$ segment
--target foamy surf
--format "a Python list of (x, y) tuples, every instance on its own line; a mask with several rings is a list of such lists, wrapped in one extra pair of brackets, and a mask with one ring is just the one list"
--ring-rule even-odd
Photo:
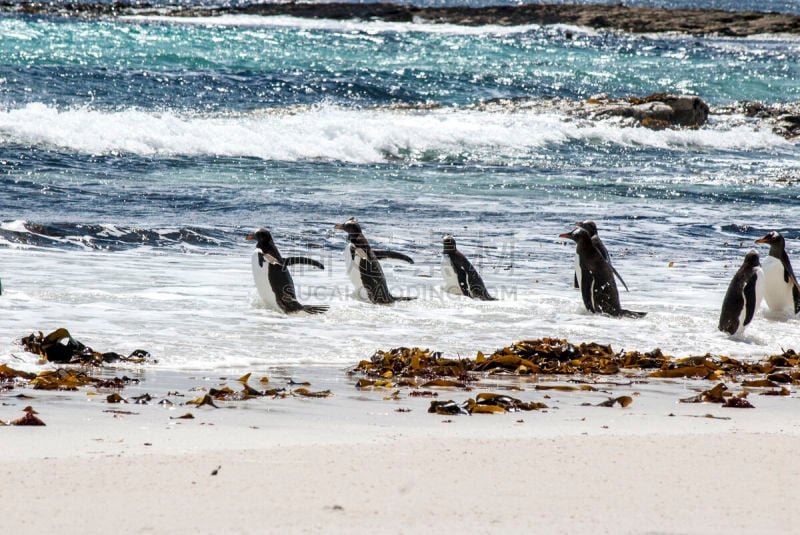
[(83, 107), (63, 110), (40, 102), (0, 111), (0, 144), (28, 145), (91, 154), (134, 154), (146, 156), (209, 156), (250, 157), (281, 161), (303, 161), (324, 160), (364, 164), (391, 161), (465, 160), (492, 163), (508, 160), (522, 160), (541, 148), (575, 143), (615, 145), (621, 147), (646, 147), (671, 150), (770, 150), (789, 145), (786, 140), (757, 126), (719, 122), (700, 129), (655, 131), (613, 121), (575, 120), (563, 114), (522, 111), (510, 113), (454, 109), (412, 110), (389, 108), (352, 109), (329, 105), (254, 113), (234, 113), (214, 115), (189, 114), (173, 111), (156, 112), (139, 110), (107, 111)]

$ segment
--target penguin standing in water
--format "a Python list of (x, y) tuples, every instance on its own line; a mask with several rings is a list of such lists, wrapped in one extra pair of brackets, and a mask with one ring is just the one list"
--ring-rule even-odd
[(375, 304), (389, 304), (397, 301), (414, 299), (414, 297), (395, 297), (390, 293), (379, 259), (398, 259), (413, 264), (413, 260), (409, 257), (400, 253), (383, 250), (373, 250), (364, 235), (356, 218), (352, 217), (344, 223), (335, 226), (335, 230), (345, 230), (348, 234), (349, 244), (345, 251), (345, 257), (348, 274), (354, 285), (356, 294), (359, 298), (366, 299)]
[(469, 261), (456, 247), (456, 241), (450, 233), (443, 237), (442, 276), (444, 280), (444, 289), (449, 293), (463, 295), (473, 298), (488, 301), (497, 300), (489, 294), (482, 279), (475, 268)]
[(576, 269), (576, 274), (579, 286), (585, 306), (591, 313), (600, 313), (615, 316), (621, 316), (633, 318), (640, 318), (645, 316), (646, 312), (638, 312), (622, 309), (620, 304), (618, 291), (610, 265), (592, 242), (589, 232), (583, 228), (579, 227), (568, 233), (559, 235), (559, 237), (570, 239), (576, 242), (576, 251), (578, 258)]
[(764, 276), (760, 263), (759, 254), (752, 249), (745, 256), (743, 263), (736, 273), (731, 281), (724, 297), (718, 326), (719, 330), (734, 335), (742, 333), (747, 325), (751, 322), (760, 305), (763, 296)]
[(762, 238), (755, 241), (756, 244), (768, 244), (770, 248), (768, 256), (763, 260), (762, 267), (764, 274), (764, 298), (770, 310), (777, 312), (791, 312), (796, 313), (800, 312), (800, 287), (794, 273), (789, 259), (785, 249), (785, 239), (778, 231), (773, 231)]
[[(592, 243), (598, 250), (609, 265), (610, 269), (623, 285), (626, 291), (629, 291), (627, 285), (611, 263), (610, 256), (604, 244), (598, 234), (598, 230), (596, 224), (593, 220), (586, 220), (581, 222), (576, 222), (575, 226), (582, 228), (588, 232), (591, 238)], [(579, 288), (577, 270), (578, 260), (576, 257), (576, 272), (574, 282), (574, 287)]]
[(303, 257), (291, 257), (283, 258), (277, 248), (269, 231), (263, 228), (246, 237), (247, 240), (255, 240), (257, 244), (252, 256), (252, 270), (257, 290), (264, 303), (274, 309), (286, 313), (291, 313), (303, 311), (313, 315), (326, 312), (330, 308), (326, 305), (303, 305), (298, 302), (292, 277), (288, 269), (292, 265), (300, 264), (311, 265), (324, 270), (324, 266), (318, 261)]

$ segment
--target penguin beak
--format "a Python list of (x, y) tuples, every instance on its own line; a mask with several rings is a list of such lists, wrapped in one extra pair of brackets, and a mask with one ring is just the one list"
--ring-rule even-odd
[(769, 243), (769, 238), (767, 235), (766, 237), (756, 240), (755, 241), (756, 244), (760, 244)]
[(334, 226), (335, 231), (336, 230), (343, 230), (345, 229), (344, 224), (338, 224)]
[(560, 238), (571, 239), (573, 238), (572, 233), (563, 233), (559, 235)]
[(256, 239), (255, 236), (256, 235), (248, 235), (244, 238), (248, 241), (252, 241)]

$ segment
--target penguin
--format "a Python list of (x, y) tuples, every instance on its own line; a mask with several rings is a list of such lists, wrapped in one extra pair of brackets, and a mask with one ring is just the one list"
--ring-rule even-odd
[(592, 313), (600, 313), (615, 316), (621, 316), (633, 318), (640, 318), (645, 316), (647, 312), (638, 312), (622, 309), (620, 304), (618, 290), (609, 264), (592, 242), (589, 232), (581, 226), (568, 233), (560, 234), (559, 237), (571, 239), (576, 242), (576, 251), (578, 258), (576, 273), (585, 307)]
[(762, 269), (764, 273), (764, 298), (770, 310), (778, 312), (793, 311), (796, 315), (800, 310), (800, 286), (795, 276), (788, 256), (785, 250), (785, 239), (778, 231), (772, 231), (762, 238), (755, 241), (756, 244), (769, 244), (770, 248), (769, 253), (762, 263)]
[(762, 301), (764, 286), (764, 273), (761, 267), (759, 256), (755, 250), (751, 250), (745, 256), (743, 263), (732, 279), (723, 300), (718, 329), (732, 335), (741, 334), (745, 328), (752, 320)]
[[(629, 292), (627, 285), (611, 263), (610, 256), (604, 244), (598, 234), (596, 223), (592, 220), (587, 220), (580, 222), (576, 222), (575, 225), (586, 230), (590, 235), (592, 243), (598, 250), (609, 265), (613, 273), (619, 280), (625, 288), (625, 290)], [(577, 269), (574, 283), (574, 287), (578, 288)], [(576, 266), (579, 260), (576, 257)]]
[(450, 233), (443, 237), (442, 276), (444, 280), (444, 288), (448, 293), (452, 293), (486, 301), (492, 301), (497, 300), (489, 294), (480, 275), (471, 263), (456, 247), (456, 241)]
[(283, 258), (277, 248), (269, 230), (261, 228), (253, 234), (246, 237), (248, 241), (256, 240), (256, 248), (252, 255), (252, 271), (258, 293), (265, 304), (274, 309), (286, 313), (291, 313), (303, 311), (313, 315), (326, 312), (330, 308), (326, 305), (303, 305), (298, 302), (292, 277), (288, 269), (292, 265), (301, 264), (310, 265), (324, 270), (324, 265), (315, 260), (303, 257), (291, 257)]
[(397, 301), (414, 299), (414, 297), (395, 297), (390, 293), (379, 259), (397, 259), (413, 264), (413, 260), (409, 257), (400, 253), (384, 250), (373, 250), (365, 237), (356, 217), (352, 217), (344, 223), (335, 226), (334, 230), (345, 230), (348, 234), (349, 243), (345, 250), (345, 258), (349, 277), (354, 284), (356, 295), (361, 298), (365, 298), (375, 304), (389, 304)]

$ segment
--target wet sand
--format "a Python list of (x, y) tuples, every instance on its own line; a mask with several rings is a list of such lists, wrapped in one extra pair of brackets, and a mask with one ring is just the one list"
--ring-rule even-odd
[[(1, 427), (4, 455), (0, 463), (4, 527), (12, 534), (55, 532), (105, 533), (110, 525), (118, 533), (258, 533), (281, 530), (291, 533), (410, 533), (423, 531), (579, 533), (706, 533), (710, 530), (738, 533), (790, 533), (793, 529), (792, 490), (800, 472), (793, 460), (800, 443), (797, 393), (781, 397), (750, 394), (755, 409), (731, 409), (708, 403), (679, 404), (678, 400), (711, 386), (707, 380), (632, 381), (611, 376), (598, 391), (538, 391), (536, 384), (572, 385), (564, 378), (486, 378), (473, 390), (440, 388), (436, 399), (462, 401), (482, 391), (502, 392), (524, 400), (547, 403), (548, 409), (500, 414), (444, 416), (427, 412), (431, 399), (411, 396), (402, 388), (397, 399), (389, 399), (394, 389), (358, 390), (355, 379), (336, 367), (254, 370), (250, 383), (269, 375), (269, 387), (298, 388), (287, 381), (308, 381), (310, 391), (331, 390), (330, 398), (266, 397), (199, 407), (185, 404), (214, 386), (238, 389), (234, 374), (198, 373), (154, 369), (105, 371), (108, 376), (125, 374), (141, 381), (118, 392), (129, 401), (145, 392), (154, 397), (147, 405), (107, 403), (108, 390), (85, 388), (70, 392), (45, 392), (22, 386), (0, 394), (0, 420), (9, 421), (30, 404), (46, 427)], [(626, 394), (635, 400), (627, 408), (595, 406), (609, 397)], [(176, 419), (189, 412), (194, 419)], [(157, 403), (169, 398), (175, 405)]]

